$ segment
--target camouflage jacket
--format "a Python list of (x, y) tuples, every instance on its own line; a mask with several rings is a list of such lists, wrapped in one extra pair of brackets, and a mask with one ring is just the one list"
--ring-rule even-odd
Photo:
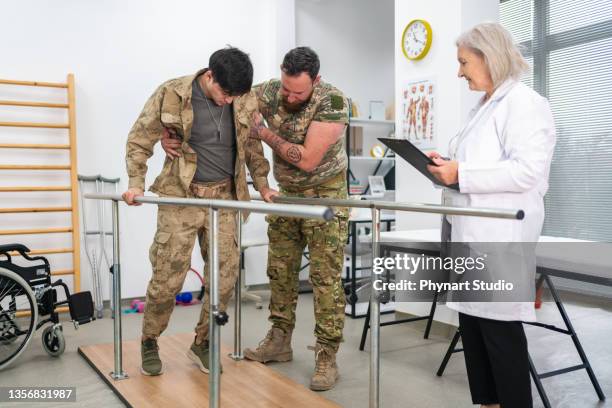
[[(291, 143), (303, 145), (306, 137), (309, 126), (312, 121), (341, 123), (348, 124), (349, 120), (348, 109), (348, 103), (341, 91), (329, 84), (321, 81), (315, 86), (311, 97), (307, 104), (298, 112), (294, 113), (289, 112), (282, 106), (281, 84), (280, 80), (274, 79), (257, 85), (253, 88), (259, 104), (259, 110), (266, 120), (271, 130), (282, 138)], [(294, 189), (309, 188), (321, 184), (346, 171), (348, 162), (345, 146), (345, 138), (342, 137), (328, 149), (317, 168), (311, 172), (306, 172), (274, 154), (274, 176), (281, 187)]]
[[(139, 117), (129, 133), (126, 149), (126, 164), (129, 181), (129, 188), (139, 188), (144, 190), (147, 161), (153, 154), (154, 145), (163, 137), (163, 127), (174, 129), (178, 135), (182, 137), (182, 154), (180, 158), (172, 160), (167, 156), (162, 170), (149, 190), (162, 196), (193, 197), (189, 187), (196, 171), (196, 153), (188, 144), (193, 122), (192, 93), (192, 82), (203, 70), (195, 74), (166, 81), (156, 90), (146, 103)], [(268, 186), (267, 176), (269, 172), (269, 164), (263, 153), (263, 148), (260, 141), (249, 137), (251, 123), (253, 112), (257, 111), (257, 103), (253, 91), (235, 99), (233, 103), (236, 134), (236, 159), (234, 180), (237, 198), (246, 201), (250, 199), (246, 178), (245, 162), (250, 172), (255, 186), (258, 191)]]

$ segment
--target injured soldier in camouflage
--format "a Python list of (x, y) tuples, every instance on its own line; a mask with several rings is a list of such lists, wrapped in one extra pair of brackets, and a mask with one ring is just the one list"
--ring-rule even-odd
[[(178, 142), (173, 153), (182, 153), (178, 158), (168, 157), (160, 174), (149, 190), (163, 197), (179, 197), (242, 200), (250, 200), (246, 176), (245, 163), (250, 171), (255, 187), (267, 201), (277, 192), (269, 188), (267, 180), (269, 165), (263, 154), (261, 142), (250, 137), (252, 116), (257, 110), (257, 102), (251, 89), (253, 70), (248, 54), (230, 47), (211, 54), (208, 68), (192, 75), (170, 80), (161, 85), (150, 98), (128, 136), (125, 158), (130, 186), (122, 196), (129, 205), (139, 205), (135, 198), (143, 195), (148, 160), (153, 154), (154, 146), (165, 134)], [(202, 256), (206, 264), (204, 280), (208, 281), (208, 209), (200, 207), (161, 205), (158, 209), (156, 233), (149, 254), (153, 272), (147, 290), (142, 332), (142, 373), (146, 375), (160, 375), (163, 371), (157, 339), (166, 328), (175, 304), (175, 297), (181, 290), (191, 263), (191, 257), (196, 237), (199, 241)], [(237, 278), (239, 253), (236, 237), (236, 215), (234, 211), (219, 210), (220, 310), (225, 310)], [(201, 371), (208, 372), (208, 338), (209, 302), (204, 300), (200, 318), (195, 328), (195, 338), (188, 355)]]

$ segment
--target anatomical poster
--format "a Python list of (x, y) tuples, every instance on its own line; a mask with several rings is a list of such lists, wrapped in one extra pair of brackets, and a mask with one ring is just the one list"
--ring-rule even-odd
[(422, 149), (436, 148), (435, 137), (435, 82), (431, 79), (425, 79), (407, 82), (402, 89), (401, 105), (400, 138), (407, 139)]

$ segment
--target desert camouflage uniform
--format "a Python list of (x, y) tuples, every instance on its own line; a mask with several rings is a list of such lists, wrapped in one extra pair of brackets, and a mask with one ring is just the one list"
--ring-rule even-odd
[[(330, 347), (336, 352), (342, 339), (345, 299), (341, 278), (348, 227), (348, 210), (344, 208), (335, 208), (335, 218), (327, 222), (316, 220), (277, 216), (267, 216), (269, 244), (267, 271), (271, 286), (270, 315), (269, 319), (274, 326), (287, 332), (292, 330), (295, 324), (295, 312), (298, 294), (298, 275), (304, 248), (308, 245), (310, 256), (310, 281), (313, 287), (316, 325), (314, 333), (319, 343)], [(348, 104), (342, 93), (331, 85), (322, 82), (315, 86), (311, 99), (298, 113), (287, 112), (281, 104), (280, 81), (272, 80), (255, 87), (260, 110), (272, 131), (290, 143), (303, 144), (311, 121), (332, 122), (348, 124)], [(343, 137), (329, 148), (318, 167), (311, 172), (306, 172), (287, 162), (275, 154), (273, 169), (283, 195), (288, 196), (345, 199), (347, 195), (346, 175), (347, 159)]]
[[(269, 165), (263, 154), (262, 143), (249, 137), (252, 115), (257, 109), (257, 102), (253, 93), (236, 98), (233, 103), (236, 138), (236, 162), (234, 178), (212, 183), (196, 183), (192, 182), (197, 167), (196, 154), (188, 143), (193, 123), (192, 88), (193, 79), (205, 71), (193, 75), (170, 80), (160, 86), (149, 99), (129, 135), (126, 150), (126, 162), (130, 188), (139, 188), (143, 190), (148, 158), (152, 156), (154, 145), (163, 137), (163, 127), (174, 129), (182, 139), (182, 156), (174, 159), (166, 158), (162, 171), (149, 190), (161, 196), (250, 200), (245, 171), (245, 162), (250, 171), (257, 191), (268, 186), (267, 177)], [(200, 243), (202, 256), (206, 263), (205, 275), (208, 280), (208, 209), (182, 206), (158, 206), (157, 230), (149, 253), (153, 271), (153, 276), (148, 285), (143, 323), (143, 338), (157, 338), (167, 326), (175, 301), (175, 296), (180, 292), (191, 263), (191, 256), (196, 236)], [(237, 275), (239, 253), (236, 241), (236, 221), (235, 212), (219, 210), (220, 309), (224, 310), (231, 296)], [(208, 336), (208, 302), (205, 301), (196, 331), (198, 344)]]

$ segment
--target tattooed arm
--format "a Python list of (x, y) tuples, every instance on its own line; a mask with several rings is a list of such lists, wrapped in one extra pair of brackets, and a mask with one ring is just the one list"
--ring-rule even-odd
[(333, 123), (313, 121), (309, 126), (303, 146), (302, 145), (290, 143), (261, 124), (261, 119), (257, 118), (253, 127), (254, 131), (251, 133), (251, 137), (259, 139), (263, 141), (267, 144), (283, 159), (304, 171), (309, 172), (313, 171), (320, 163), (328, 149), (340, 139), (344, 136), (345, 123)]

